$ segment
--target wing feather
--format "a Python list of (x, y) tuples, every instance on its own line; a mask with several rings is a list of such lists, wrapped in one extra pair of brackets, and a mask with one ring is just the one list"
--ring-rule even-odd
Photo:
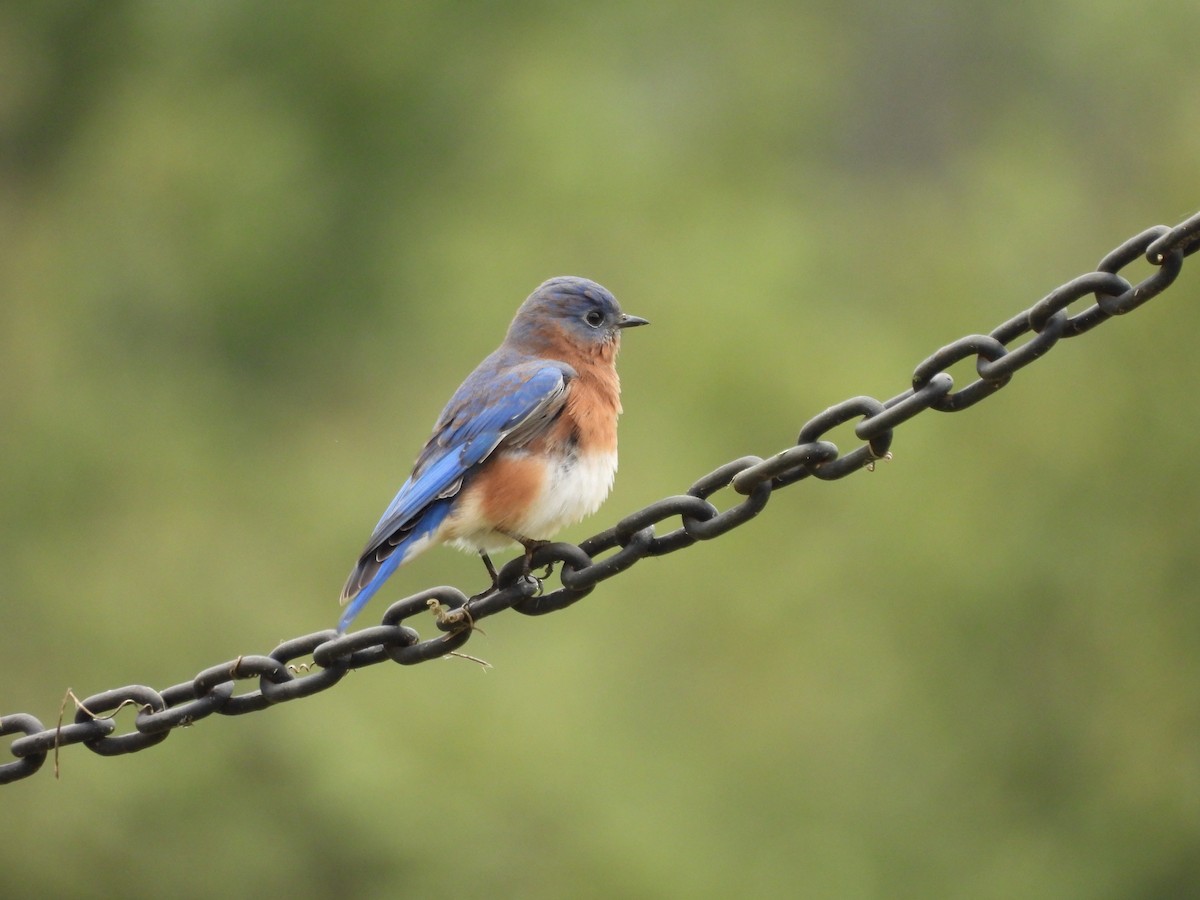
[(398, 542), (399, 532), (410, 530), (422, 514), (434, 502), (453, 496), (461, 487), (464, 477), (502, 445), (521, 446), (550, 424), (563, 408), (567, 387), (575, 372), (563, 364), (549, 364), (539, 360), (506, 368), (502, 376), (484, 377), (486, 361), (457, 391), (437, 421), (434, 432), (418, 458), (412, 475), (403, 485), (379, 521), (361, 555), (374, 557), (386, 544)]

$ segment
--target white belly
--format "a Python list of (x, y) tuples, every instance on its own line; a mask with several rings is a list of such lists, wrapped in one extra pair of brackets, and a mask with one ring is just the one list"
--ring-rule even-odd
[[(516, 520), (511, 530), (523, 537), (536, 540), (549, 540), (563, 527), (577, 522), (596, 511), (610, 492), (617, 468), (617, 453), (582, 455), (565, 459), (552, 470), (542, 486), (538, 496), (524, 516)], [(450, 542), (460, 550), (496, 552), (513, 544), (512, 537), (493, 530), (494, 523), (484, 517), (479, 503), (465, 497), (466, 502), (461, 504), (447, 521)]]
[(613, 452), (579, 457), (554, 469), (539, 498), (532, 506), (520, 531), (525, 536), (543, 540), (565, 526), (576, 523), (597, 510), (611, 490), (617, 468), (617, 453)]

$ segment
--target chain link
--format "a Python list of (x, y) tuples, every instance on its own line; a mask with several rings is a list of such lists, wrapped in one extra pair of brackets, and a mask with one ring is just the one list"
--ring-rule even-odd
[[(33, 715), (19, 713), (0, 717), (0, 736), (20, 734), (8, 748), (15, 761), (0, 765), (0, 785), (37, 773), (49, 753), (78, 743), (105, 757), (135, 752), (164, 741), (172, 730), (214, 715), (242, 715), (329, 689), (352, 670), (388, 661), (408, 666), (456, 652), (470, 638), (475, 622), (511, 608), (524, 615), (542, 615), (567, 607), (646, 557), (662, 556), (717, 537), (759, 515), (775, 490), (811, 476), (830, 481), (869, 467), (888, 454), (896, 427), (929, 409), (950, 413), (968, 408), (1006, 386), (1016, 372), (1045, 355), (1060, 339), (1074, 337), (1143, 305), (1174, 283), (1186, 257), (1200, 249), (1200, 212), (1174, 227), (1156, 226), (1133, 236), (1104, 257), (1095, 270), (1070, 280), (1027, 309), (985, 334), (968, 335), (943, 347), (915, 366), (910, 388), (885, 402), (861, 395), (830, 407), (802, 425), (795, 445), (765, 459), (750, 455), (727, 463), (695, 482), (684, 494), (667, 497), (634, 512), (578, 545), (551, 542), (537, 549), (532, 561), (534, 569), (559, 567), (560, 588), (543, 594), (541, 580), (525, 574), (520, 556), (501, 568), (496, 589), (473, 599), (451, 586), (433, 587), (388, 606), (380, 624), (342, 635), (328, 629), (285, 641), (266, 655), (248, 655), (204, 669), (191, 680), (159, 691), (136, 684), (78, 700), (73, 722), (48, 729)], [(854, 436), (865, 443), (844, 454), (825, 435), (855, 419)], [(974, 357), (977, 379), (955, 392), (948, 367)], [(424, 640), (406, 621), (432, 611), (440, 635)], [(1156, 269), (1134, 285), (1118, 273), (1141, 257)], [(127, 705), (137, 709), (132, 731), (117, 735), (113, 717)], [(728, 487), (743, 499), (721, 510), (710, 499)], [(1093, 303), (1072, 315), (1067, 308), (1090, 296)], [(237, 694), (237, 681), (256, 681), (256, 688)], [(656, 527), (668, 522), (679, 523), (661, 536)]]

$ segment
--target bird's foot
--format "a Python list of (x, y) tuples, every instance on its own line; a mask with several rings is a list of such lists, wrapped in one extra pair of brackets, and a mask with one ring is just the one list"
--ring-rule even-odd
[[(543, 547), (547, 546), (550, 542), (546, 540), (538, 540), (521, 538), (519, 541), (525, 549), (522, 573), (524, 575), (531, 575), (533, 557), (536, 552)], [(546, 566), (548, 574), (552, 566), (549, 564)]]
[(496, 568), (486, 551), (479, 550), (479, 555), (488, 573), (490, 580), (490, 586), (470, 597), (470, 601), (478, 600), (497, 590), (499, 585), (499, 576)]
[(521, 539), (520, 542), (525, 549), (522, 572), (523, 576), (532, 579), (536, 584), (535, 596), (540, 596), (543, 591), (543, 582), (553, 574), (554, 566), (553, 562), (546, 563), (540, 574), (534, 574), (532, 563), (533, 557), (537, 551), (548, 545), (551, 541), (545, 540)]

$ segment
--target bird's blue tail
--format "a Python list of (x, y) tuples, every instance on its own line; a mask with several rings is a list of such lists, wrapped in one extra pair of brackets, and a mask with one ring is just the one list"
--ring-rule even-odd
[(370, 579), (349, 602), (338, 623), (338, 633), (344, 633), (357, 615), (400, 565), (428, 547), (433, 536), (450, 510), (451, 503), (447, 500), (437, 502), (428, 507), (416, 525), (397, 542), (394, 549), (381, 563)]

